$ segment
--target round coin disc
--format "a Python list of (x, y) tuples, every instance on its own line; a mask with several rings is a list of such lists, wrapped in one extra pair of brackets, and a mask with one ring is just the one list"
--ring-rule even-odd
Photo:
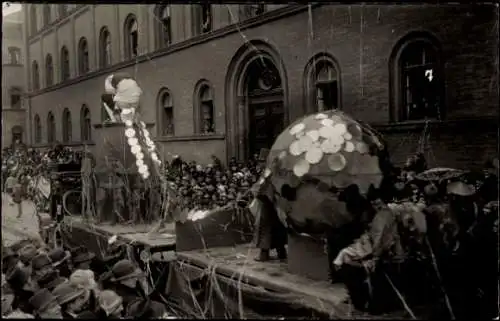
[(361, 142), (357, 142), (356, 145), (356, 150), (361, 154), (369, 153), (368, 152), (369, 150), (367, 145), (365, 144), (367, 143)]
[(292, 154), (294, 156), (298, 156), (304, 151), (302, 151), (298, 140), (292, 142), (289, 147), (290, 154)]
[(264, 171), (263, 176), (264, 178), (268, 178), (271, 174), (271, 170), (268, 168), (267, 167)]
[(141, 167), (140, 166), (144, 165), (144, 163), (142, 159), (137, 159), (136, 162), (137, 167)]
[(143, 179), (148, 179), (150, 175), (149, 173), (146, 173), (142, 174)]
[(338, 145), (342, 145), (345, 141), (342, 135), (334, 135), (334, 136), (330, 138), (334, 143), (334, 144)]
[(340, 171), (345, 168), (346, 164), (346, 160), (344, 156), (342, 154), (338, 153), (334, 154), (333, 154), (328, 157), (328, 165), (331, 170), (336, 171)]
[(305, 156), (305, 160), (310, 164), (317, 164), (320, 162), (323, 157), (323, 153), (321, 149), (322, 148), (314, 147), (312, 148), (306, 152)]
[(148, 171), (148, 167), (144, 164), (138, 167), (138, 169), (139, 173), (144, 174)]
[(322, 121), (321, 119), (321, 124), (324, 126), (332, 126), (334, 125), (334, 121), (330, 119), (323, 119)]
[(130, 138), (128, 138), (128, 144), (131, 146), (138, 145), (138, 139), (134, 137)]
[(127, 127), (132, 127), (133, 123), (131, 120), (127, 120), (124, 122)]
[(328, 116), (326, 114), (320, 113), (316, 115), (315, 118), (316, 120), (320, 120), (328, 118)]
[(305, 135), (299, 139), (299, 145), (301, 152), (305, 152), (309, 150), (312, 147), (313, 143), (312, 139), (309, 136)]
[(125, 133), (126, 137), (131, 138), (135, 136), (135, 134), (136, 134), (134, 129), (133, 128), (130, 128), (126, 129)]
[(347, 132), (343, 134), (343, 136), (345, 140), (351, 140), (353, 137), (351, 133)]
[(304, 131), (301, 131), (294, 136), (298, 139), (299, 139), (306, 134), (305, 133)]
[(278, 157), (281, 161), (283, 159), (287, 156), (287, 152), (283, 150), (284, 151), (281, 151)]
[(293, 170), (294, 174), (298, 177), (302, 177), (303, 176), (309, 172), (310, 166), (308, 162), (306, 160), (302, 159), (301, 159), (294, 165)]
[(347, 152), (353, 152), (355, 150), (355, 146), (353, 142), (349, 141), (345, 143), (344, 150)]
[(144, 158), (144, 154), (142, 152), (138, 152), (140, 153), (135, 154), (136, 158), (139, 159), (143, 159)]
[(138, 154), (141, 150), (140, 146), (139, 145), (135, 145), (131, 147), (131, 153), (135, 155)]
[(319, 134), (320, 136), (328, 139), (334, 136), (335, 132), (331, 126), (324, 126), (319, 129)]
[(305, 125), (303, 123), (299, 123), (295, 125), (290, 129), (290, 133), (291, 135), (295, 135), (297, 134), (305, 129)]
[(336, 153), (340, 150), (341, 146), (341, 145), (336, 144), (335, 142), (330, 139), (326, 139), (328, 140), (323, 141), (321, 145), (321, 149), (324, 153), (331, 154)]
[(345, 124), (343, 123), (338, 123), (334, 125), (334, 129), (337, 134), (337, 135), (342, 136), (347, 132), (347, 128)]
[(316, 142), (319, 138), (319, 132), (316, 130), (311, 130), (309, 131), (305, 134), (311, 138), (313, 142)]
[(151, 154), (151, 158), (156, 161), (159, 160), (158, 155), (154, 152), (152, 153)]

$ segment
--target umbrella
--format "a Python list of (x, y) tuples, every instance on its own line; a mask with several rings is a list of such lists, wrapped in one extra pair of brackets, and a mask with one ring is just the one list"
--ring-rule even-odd
[[(258, 183), (264, 187), (268, 182), (272, 184), (277, 196), (294, 202), (293, 206), (287, 206), (288, 215), (293, 216), (292, 221), (300, 223), (320, 221), (329, 225), (334, 224), (338, 218), (348, 216), (344, 202), (340, 202), (334, 194), (327, 192), (343, 190), (349, 186), (356, 185), (361, 195), (367, 195), (370, 187), (379, 188), (382, 181), (384, 169), (382, 165), (389, 158), (382, 140), (381, 135), (367, 125), (355, 120), (343, 112), (336, 110), (331, 110), (309, 115), (292, 123), (286, 130), (279, 135), (269, 152), (267, 160), (267, 167)], [(297, 189), (292, 200), (286, 196), (285, 190), (291, 187)], [(283, 200), (277, 200), (278, 207), (282, 205)], [(338, 217), (332, 219), (332, 210)]]
[(415, 177), (417, 180), (426, 181), (438, 181), (461, 177), (465, 172), (461, 170), (457, 169), (449, 168), (432, 168), (416, 175)]

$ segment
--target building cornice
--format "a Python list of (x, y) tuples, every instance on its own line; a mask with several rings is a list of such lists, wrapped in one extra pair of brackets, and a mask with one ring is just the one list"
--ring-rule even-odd
[[(99, 69), (54, 85), (52, 86), (43, 88), (35, 92), (30, 93), (30, 97), (34, 97), (82, 82), (91, 79), (114, 72), (118, 70), (132, 66), (150, 60), (161, 57), (166, 56), (175, 52), (181, 51), (200, 44), (251, 28), (259, 26), (270, 22), (301, 13), (308, 10), (309, 5), (292, 5), (267, 12), (259, 16), (248, 19), (244, 21), (229, 25), (225, 27), (211, 31), (211, 32), (199, 35), (146, 54), (139, 56), (127, 61), (120, 62), (105, 68)], [(312, 8), (323, 5), (317, 3), (312, 5)]]

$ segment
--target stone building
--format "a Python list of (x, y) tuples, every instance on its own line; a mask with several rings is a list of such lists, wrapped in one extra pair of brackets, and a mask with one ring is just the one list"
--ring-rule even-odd
[(91, 144), (97, 140), (93, 126), (104, 121), (100, 102), (105, 76), (123, 70), (135, 76), (144, 91), (141, 107), (142, 119), (152, 124), (160, 150), (167, 159), (175, 154), (202, 162), (208, 162), (212, 154), (224, 159), (234, 156), (242, 159), (268, 146), (283, 127), (304, 114), (323, 109), (339, 108), (374, 126), (386, 135), (394, 159), (399, 163), (410, 153), (423, 150), (432, 166), (462, 166), (480, 164), (497, 153), (498, 97), (498, 7), (493, 5), (223, 5), (140, 5), (98, 5), (26, 4), (25, 9), (31, 116), (33, 132), (30, 138), (36, 146), (43, 146), (56, 140), (75, 145)]
[(23, 51), (24, 47), (22, 26), (24, 17), (21, 11), (17, 11), (9, 14), (3, 17), (2, 28), (2, 148), (8, 147), (17, 140), (21, 142), (26, 142), (28, 137), (26, 134), (26, 110), (23, 100), (23, 95), (25, 91), (24, 68), (25, 56)]

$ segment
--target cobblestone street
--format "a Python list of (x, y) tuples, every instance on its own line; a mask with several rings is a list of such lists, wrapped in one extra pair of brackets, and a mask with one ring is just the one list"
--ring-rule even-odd
[(23, 208), (23, 214), (21, 218), (17, 219), (17, 206), (15, 205), (9, 206), (9, 199), (7, 195), (3, 193), (2, 196), (2, 239), (5, 246), (7, 246), (20, 239), (27, 237), (32, 237), (38, 235), (38, 220), (35, 214), (35, 209), (33, 203), (25, 200), (22, 204)]

